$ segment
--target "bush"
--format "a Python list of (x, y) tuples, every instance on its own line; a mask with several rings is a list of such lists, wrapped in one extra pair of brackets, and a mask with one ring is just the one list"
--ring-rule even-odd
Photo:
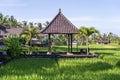
[(8, 36), (5, 40), (5, 44), (8, 48), (7, 52), (9, 52), (7, 53), (11, 55), (11, 57), (15, 57), (20, 55), (22, 51), (22, 47), (20, 41), (19, 42), (19, 37), (14, 35), (15, 36), (12, 35)]

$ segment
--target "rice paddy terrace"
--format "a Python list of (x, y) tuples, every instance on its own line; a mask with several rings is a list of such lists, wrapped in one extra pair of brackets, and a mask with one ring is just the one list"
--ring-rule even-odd
[[(106, 50), (96, 50), (99, 54), (99, 58), (21, 58), (15, 59), (0, 67), (0, 80), (119, 80), (120, 78), (120, 50), (118, 49), (111, 49)], [(92, 46), (95, 47), (95, 46), (96, 45)], [(94, 51), (93, 49), (92, 52)], [(116, 47), (115, 45), (114, 47)]]

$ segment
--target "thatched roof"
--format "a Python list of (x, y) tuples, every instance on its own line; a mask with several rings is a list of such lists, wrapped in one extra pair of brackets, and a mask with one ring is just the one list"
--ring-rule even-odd
[(9, 28), (7, 29), (5, 30), (7, 31), (1, 31), (1, 34), (0, 35), (8, 35), (12, 34), (13, 35), (17, 35), (21, 34), (24, 29), (22, 28)]
[(50, 23), (41, 33), (46, 34), (72, 34), (77, 33), (77, 28), (65, 17), (62, 13), (60, 9), (59, 12), (55, 17)]

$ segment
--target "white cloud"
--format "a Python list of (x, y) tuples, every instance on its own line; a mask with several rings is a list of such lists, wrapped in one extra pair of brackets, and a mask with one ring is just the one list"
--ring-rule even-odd
[(27, 6), (27, 4), (22, 2), (19, 0), (1, 0), (0, 3), (0, 7), (22, 7)]

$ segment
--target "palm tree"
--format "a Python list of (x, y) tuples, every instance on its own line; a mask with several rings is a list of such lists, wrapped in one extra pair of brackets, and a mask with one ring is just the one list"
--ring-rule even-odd
[(94, 33), (98, 33), (100, 32), (93, 27), (88, 28), (83, 26), (82, 27), (81, 26), (79, 30), (78, 30), (81, 35), (82, 33), (83, 37), (84, 35), (86, 39), (87, 51), (87, 55), (89, 54), (89, 50), (88, 52), (89, 47), (89, 43), (88, 40), (89, 42), (89, 37)]
[(38, 28), (27, 28), (21, 33), (21, 37), (23, 35), (26, 39), (26, 43), (27, 45), (30, 41), (29, 49), (29, 53), (33, 52), (31, 51), (32, 45), (32, 38), (34, 37), (38, 37), (39, 32), (38, 34), (37, 29)]
[(13, 27), (17, 27), (18, 26), (18, 22), (17, 21), (14, 17), (15, 16), (9, 16), (11, 17), (7, 19), (9, 20), (7, 20), (10, 28)]
[(22, 37), (23, 35), (26, 39), (26, 44), (28, 44), (30, 40), (30, 47), (32, 45), (31, 40), (33, 37), (38, 37), (38, 33), (39, 34), (41, 33), (37, 32), (37, 28), (25, 28), (25, 29), (21, 34)]
[(41, 31), (42, 28), (42, 24), (41, 23), (37, 23), (37, 28), (38, 26)]
[(3, 15), (4, 14), (0, 13), (0, 22), (1, 26), (3, 22)]
[(42, 24), (46, 27), (48, 26), (50, 22), (48, 21), (46, 21), (46, 22)]
[(21, 22), (17, 22), (19, 28), (20, 26), (22, 29), (22, 23)]
[(33, 28), (34, 27), (33, 22), (29, 22), (30, 29), (31, 28)]
[(84, 45), (85, 43), (85, 36), (81, 33), (80, 33), (79, 29), (77, 30), (79, 34), (75, 34), (74, 39), (75, 37), (75, 39), (79, 45)]
[(8, 24), (7, 20), (8, 22), (8, 16), (9, 15), (5, 16), (1, 13), (0, 14), (0, 24), (4, 26), (7, 26)]
[(113, 33), (111, 32), (109, 32), (108, 37), (109, 43), (110, 45), (113, 35)]
[(4, 16), (6, 17), (3, 17), (2, 24), (3, 26), (7, 26), (8, 28), (8, 16)]
[(22, 21), (23, 27), (27, 27), (27, 21)]
[(4, 16), (1, 12), (0, 14), (0, 24), (7, 27), (7, 28), (14, 27), (18, 27), (19, 22), (18, 24), (18, 21), (13, 17), (15, 16), (11, 16), (9, 17), (8, 15)]

